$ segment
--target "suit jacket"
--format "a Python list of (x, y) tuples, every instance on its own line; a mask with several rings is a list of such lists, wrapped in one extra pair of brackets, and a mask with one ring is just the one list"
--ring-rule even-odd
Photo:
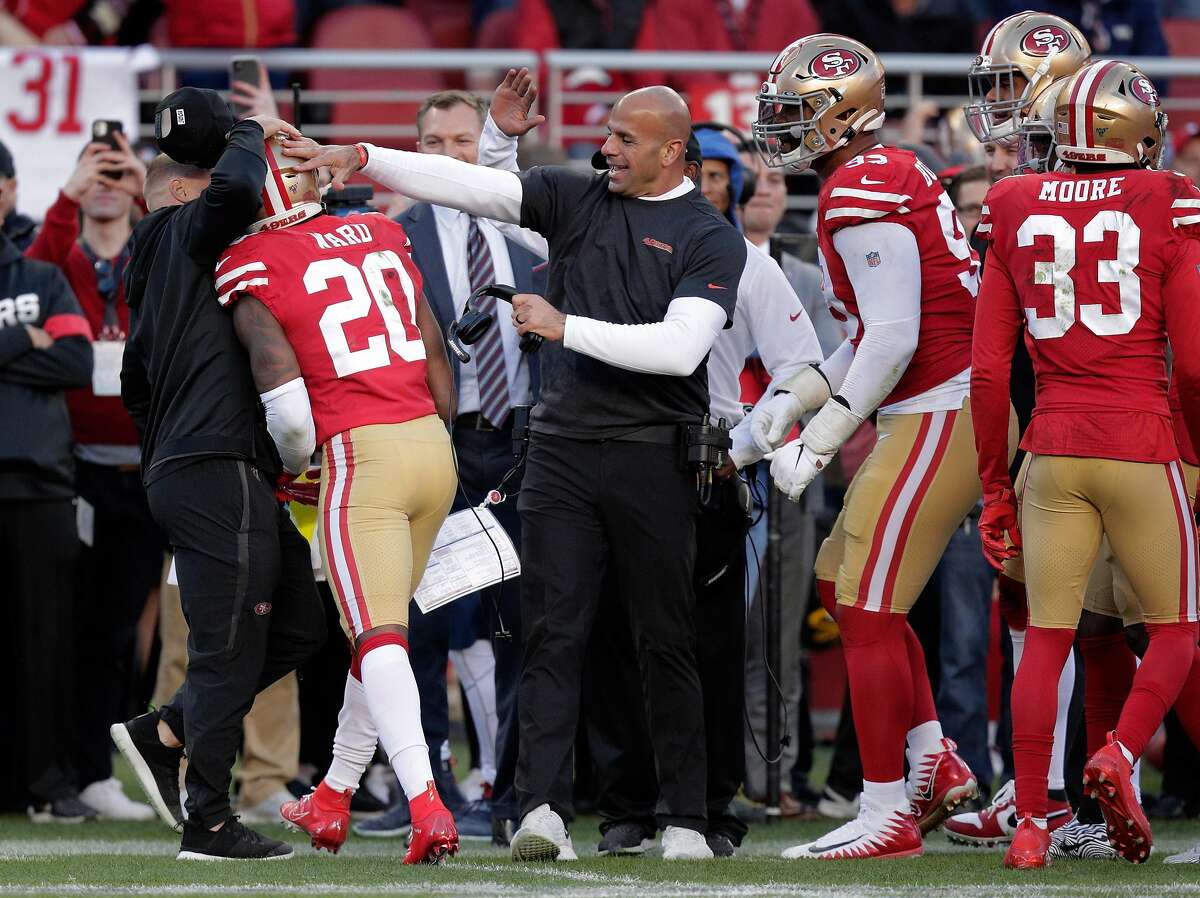
[[(425, 293), (444, 334), (457, 317), (437, 228), (433, 206), (427, 203), (419, 203), (411, 207), (396, 219), (403, 227), (410, 240), (413, 257), (424, 281)], [(544, 295), (547, 275), (543, 259), (511, 240), (505, 238), (515, 281), (513, 285), (519, 292)], [(529, 367), (531, 398), (535, 404), (540, 392), (540, 378), (537, 353), (525, 356)], [(457, 389), (460, 369), (460, 363), (454, 353), (449, 353)]]

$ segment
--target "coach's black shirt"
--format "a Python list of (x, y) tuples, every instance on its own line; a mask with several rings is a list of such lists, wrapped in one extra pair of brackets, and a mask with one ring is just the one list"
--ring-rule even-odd
[[(563, 313), (628, 325), (661, 323), (673, 298), (698, 297), (716, 302), (731, 319), (746, 255), (744, 239), (695, 188), (672, 199), (656, 200), (623, 197), (607, 190), (607, 175), (590, 175), (559, 167), (543, 167), (523, 172), (522, 226), (541, 232), (550, 243), (547, 300)], [(565, 348), (561, 342), (549, 342), (541, 349), (541, 399), (531, 418), (537, 432), (587, 439), (603, 439), (651, 425), (698, 421), (709, 409), (706, 358), (689, 377), (630, 372)]]

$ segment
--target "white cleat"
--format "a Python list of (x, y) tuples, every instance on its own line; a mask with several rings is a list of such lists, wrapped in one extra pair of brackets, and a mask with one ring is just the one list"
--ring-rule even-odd
[(144, 821), (154, 819), (157, 813), (150, 805), (132, 800), (124, 793), (122, 785), (116, 778), (110, 778), (92, 783), (80, 792), (79, 799), (97, 811), (102, 820)]
[(667, 826), (663, 832), (662, 841), (662, 856), (664, 860), (701, 860), (712, 859), (714, 855), (703, 834), (691, 829), (677, 826)]
[(525, 815), (518, 830), (513, 835), (510, 846), (512, 860), (530, 862), (561, 861), (574, 861), (578, 859), (562, 818), (545, 803)]
[(839, 827), (820, 839), (786, 849), (781, 856), (787, 859), (816, 860), (877, 859), (917, 856), (923, 854), (923, 843), (921, 834), (912, 815), (906, 812), (896, 811), (886, 814), (871, 813), (865, 808), (859, 817)]
[(1164, 863), (1171, 864), (1196, 864), (1200, 863), (1200, 843), (1190, 849), (1175, 855), (1170, 856), (1164, 859)]

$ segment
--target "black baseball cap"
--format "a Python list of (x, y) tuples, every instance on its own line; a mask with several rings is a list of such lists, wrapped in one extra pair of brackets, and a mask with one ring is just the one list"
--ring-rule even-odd
[(13, 157), (7, 147), (0, 141), (0, 177), (12, 178), (15, 177), (15, 167)]
[(159, 102), (155, 110), (155, 137), (159, 150), (179, 163), (207, 168), (214, 167), (225, 147), (228, 134), (235, 124), (235, 118), (229, 106), (215, 90), (184, 87), (173, 92)]

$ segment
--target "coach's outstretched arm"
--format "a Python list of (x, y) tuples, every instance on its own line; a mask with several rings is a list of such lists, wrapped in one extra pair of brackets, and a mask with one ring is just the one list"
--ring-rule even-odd
[(351, 175), (359, 170), (381, 185), (417, 200), (460, 210), (479, 217), (520, 224), (523, 190), (521, 180), (512, 172), (494, 170), (443, 156), (381, 148), (368, 143), (349, 146), (314, 147), (297, 141), (285, 141), (285, 154), (305, 161), (295, 167), (300, 172), (328, 166), (335, 189), (340, 189)]

